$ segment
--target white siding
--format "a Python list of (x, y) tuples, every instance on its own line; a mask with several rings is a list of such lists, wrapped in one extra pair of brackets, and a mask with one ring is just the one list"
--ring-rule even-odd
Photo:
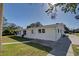
[[(27, 31), (26, 37), (29, 38), (40, 39), (45, 40), (49, 40), (54, 41), (58, 40), (57, 35), (58, 37), (57, 33), (58, 34), (57, 32), (58, 30), (54, 28), (32, 28), (34, 29), (30, 28), (32, 29), (27, 29), (26, 33)], [(45, 29), (45, 33), (40, 33), (39, 34), (38, 29)], [(31, 32), (33, 29), (33, 35)]]
[[(64, 34), (64, 28), (62, 24), (57, 24), (53, 26), (46, 26), (40, 27), (30, 28), (26, 29), (26, 33), (25, 37), (30, 38), (38, 39), (43, 40), (58, 41), (56, 40), (60, 39), (61, 35)], [(39, 34), (38, 29), (45, 29), (45, 33), (40, 33)], [(33, 29), (33, 34), (32, 32)]]

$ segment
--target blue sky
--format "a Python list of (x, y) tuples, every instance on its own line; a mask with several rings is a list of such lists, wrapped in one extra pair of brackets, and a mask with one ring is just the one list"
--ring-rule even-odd
[(15, 3), (17, 4), (13, 3), (15, 4), (4, 4), (4, 17), (6, 17), (8, 19), (7, 22), (14, 23), (19, 26), (24, 27), (22, 28), (26, 28), (26, 26), (32, 23), (36, 22), (40, 22), (44, 25), (52, 24), (59, 23), (64, 23), (67, 27), (72, 28), (79, 28), (79, 20), (77, 20), (74, 18), (74, 14), (68, 13), (64, 14), (66, 13), (60, 11), (60, 8), (57, 13), (57, 18), (55, 19), (51, 19), (49, 15), (46, 13), (45, 12), (47, 9), (47, 4), (30, 4), (24, 3), (26, 4), (18, 3), (20, 4)]

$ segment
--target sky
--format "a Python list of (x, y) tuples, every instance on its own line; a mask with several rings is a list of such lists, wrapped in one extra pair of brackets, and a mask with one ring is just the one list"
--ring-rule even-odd
[(14, 4), (10, 3), (5, 3), (4, 6), (4, 14), (3, 12), (4, 17), (8, 20), (6, 21), (10, 23), (15, 23), (15, 24), (24, 28), (25, 28), (32, 23), (39, 22), (43, 24), (44, 25), (48, 25), (58, 23), (63, 23), (68, 27), (71, 29), (78, 28), (79, 28), (79, 20), (77, 20), (74, 18), (74, 14), (69, 13), (65, 13), (60, 10), (60, 8), (58, 9), (57, 14), (57, 18), (55, 19), (51, 19), (50, 15), (49, 15), (45, 12), (48, 8), (47, 4), (43, 4), (37, 3), (38, 4), (31, 3), (33, 4), (29, 3), (31, 4), (25, 3), (26, 4), (22, 3), (12, 3)]

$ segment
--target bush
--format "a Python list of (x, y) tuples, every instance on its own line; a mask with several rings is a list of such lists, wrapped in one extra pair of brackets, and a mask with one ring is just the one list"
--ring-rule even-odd
[(15, 35), (12, 33), (8, 30), (4, 30), (2, 34), (3, 36), (8, 35)]

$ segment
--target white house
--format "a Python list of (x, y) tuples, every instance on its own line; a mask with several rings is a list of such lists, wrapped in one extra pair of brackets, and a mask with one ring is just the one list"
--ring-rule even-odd
[[(26, 31), (26, 35), (24, 37), (35, 39), (40, 40), (44, 40), (57, 41), (64, 33), (64, 25), (61, 23), (55, 23), (57, 24), (48, 25), (37, 27), (27, 28)], [(22, 36), (23, 31), (21, 34)]]

